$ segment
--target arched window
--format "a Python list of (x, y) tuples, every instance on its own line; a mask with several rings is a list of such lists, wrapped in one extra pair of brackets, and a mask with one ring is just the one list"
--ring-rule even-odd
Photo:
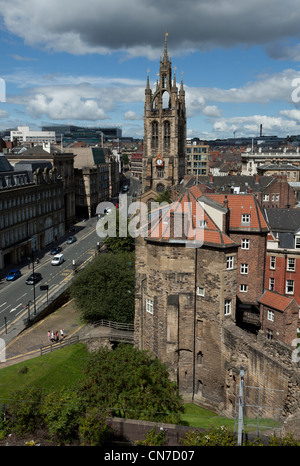
[(165, 149), (169, 149), (170, 147), (170, 124), (167, 120), (165, 123), (164, 121), (164, 147)]
[(157, 148), (158, 146), (158, 124), (155, 120), (152, 124), (152, 148)]

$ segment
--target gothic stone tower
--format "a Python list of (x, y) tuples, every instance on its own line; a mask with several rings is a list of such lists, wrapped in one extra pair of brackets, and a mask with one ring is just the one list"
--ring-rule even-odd
[(159, 193), (179, 183), (184, 174), (185, 166), (186, 121), (185, 94), (182, 79), (179, 91), (176, 82), (175, 74), (172, 82), (172, 68), (171, 61), (168, 56), (167, 47), (167, 34), (165, 40), (164, 55), (160, 61), (159, 80), (158, 78), (155, 93), (150, 88), (148, 75), (147, 80), (147, 86), (145, 90), (144, 125), (144, 149), (143, 160), (142, 193), (146, 193), (151, 190)]

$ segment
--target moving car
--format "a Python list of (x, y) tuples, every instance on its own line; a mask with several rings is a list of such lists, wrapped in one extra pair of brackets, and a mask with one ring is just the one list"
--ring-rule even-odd
[(61, 252), (62, 251), (62, 247), (58, 246), (50, 250), (50, 254), (53, 255), (55, 255)]
[(64, 258), (63, 254), (58, 254), (54, 256), (51, 262), (52, 265), (59, 265), (63, 263), (64, 262)]
[(31, 274), (28, 278), (27, 277), (26, 284), (32, 285), (38, 282), (42, 279), (42, 275), (39, 273), (35, 273)]
[(75, 236), (72, 236), (68, 237), (68, 238), (66, 242), (67, 244), (71, 244), (75, 242), (76, 241), (77, 241), (76, 237)]
[(7, 274), (6, 279), (8, 281), (13, 281), (20, 277), (21, 275), (21, 271), (19, 269), (16, 269), (12, 270)]

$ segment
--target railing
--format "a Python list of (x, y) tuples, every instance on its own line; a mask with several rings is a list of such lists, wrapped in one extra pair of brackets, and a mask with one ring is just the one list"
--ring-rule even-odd
[(94, 327), (103, 326), (115, 329), (129, 331), (134, 331), (134, 324), (127, 323), (123, 323), (110, 321), (103, 319), (101, 319), (101, 320), (93, 322)]
[(132, 335), (116, 334), (107, 335), (89, 336), (81, 336), (77, 335), (72, 337), (68, 339), (60, 340), (59, 342), (48, 345), (40, 348), (40, 355), (42, 356), (46, 354), (50, 353), (56, 350), (76, 343), (83, 342), (94, 339), (106, 339), (112, 342), (120, 342), (132, 344), (134, 340), (133, 333)]

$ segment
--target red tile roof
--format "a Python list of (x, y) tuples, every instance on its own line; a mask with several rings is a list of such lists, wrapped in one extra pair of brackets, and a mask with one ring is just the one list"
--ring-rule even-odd
[(293, 299), (275, 292), (267, 290), (264, 291), (264, 292), (258, 300), (258, 302), (264, 305), (283, 312), (292, 301)]
[[(236, 246), (236, 244), (224, 231), (220, 230), (216, 224), (208, 214), (200, 201), (198, 201), (191, 191), (187, 189), (176, 201), (161, 209), (161, 217), (159, 214), (159, 208), (151, 212), (153, 216), (148, 233), (148, 239), (154, 239), (162, 241), (167, 240), (187, 240), (192, 241), (196, 240), (207, 245), (218, 247)], [(185, 213), (185, 227), (182, 226), (182, 213)], [(174, 214), (174, 221), (170, 219)], [(174, 225), (173, 229), (171, 225)]]
[[(206, 193), (205, 196), (213, 200), (223, 206), (225, 200), (228, 202), (228, 208), (230, 209), (229, 226), (230, 229), (244, 229), (246, 225), (242, 225), (242, 214), (250, 214), (250, 224), (246, 227), (256, 231), (268, 231), (269, 227), (265, 219), (261, 209), (254, 194), (222, 194)], [(198, 186), (193, 186), (190, 190), (197, 199), (202, 195), (203, 195)]]

